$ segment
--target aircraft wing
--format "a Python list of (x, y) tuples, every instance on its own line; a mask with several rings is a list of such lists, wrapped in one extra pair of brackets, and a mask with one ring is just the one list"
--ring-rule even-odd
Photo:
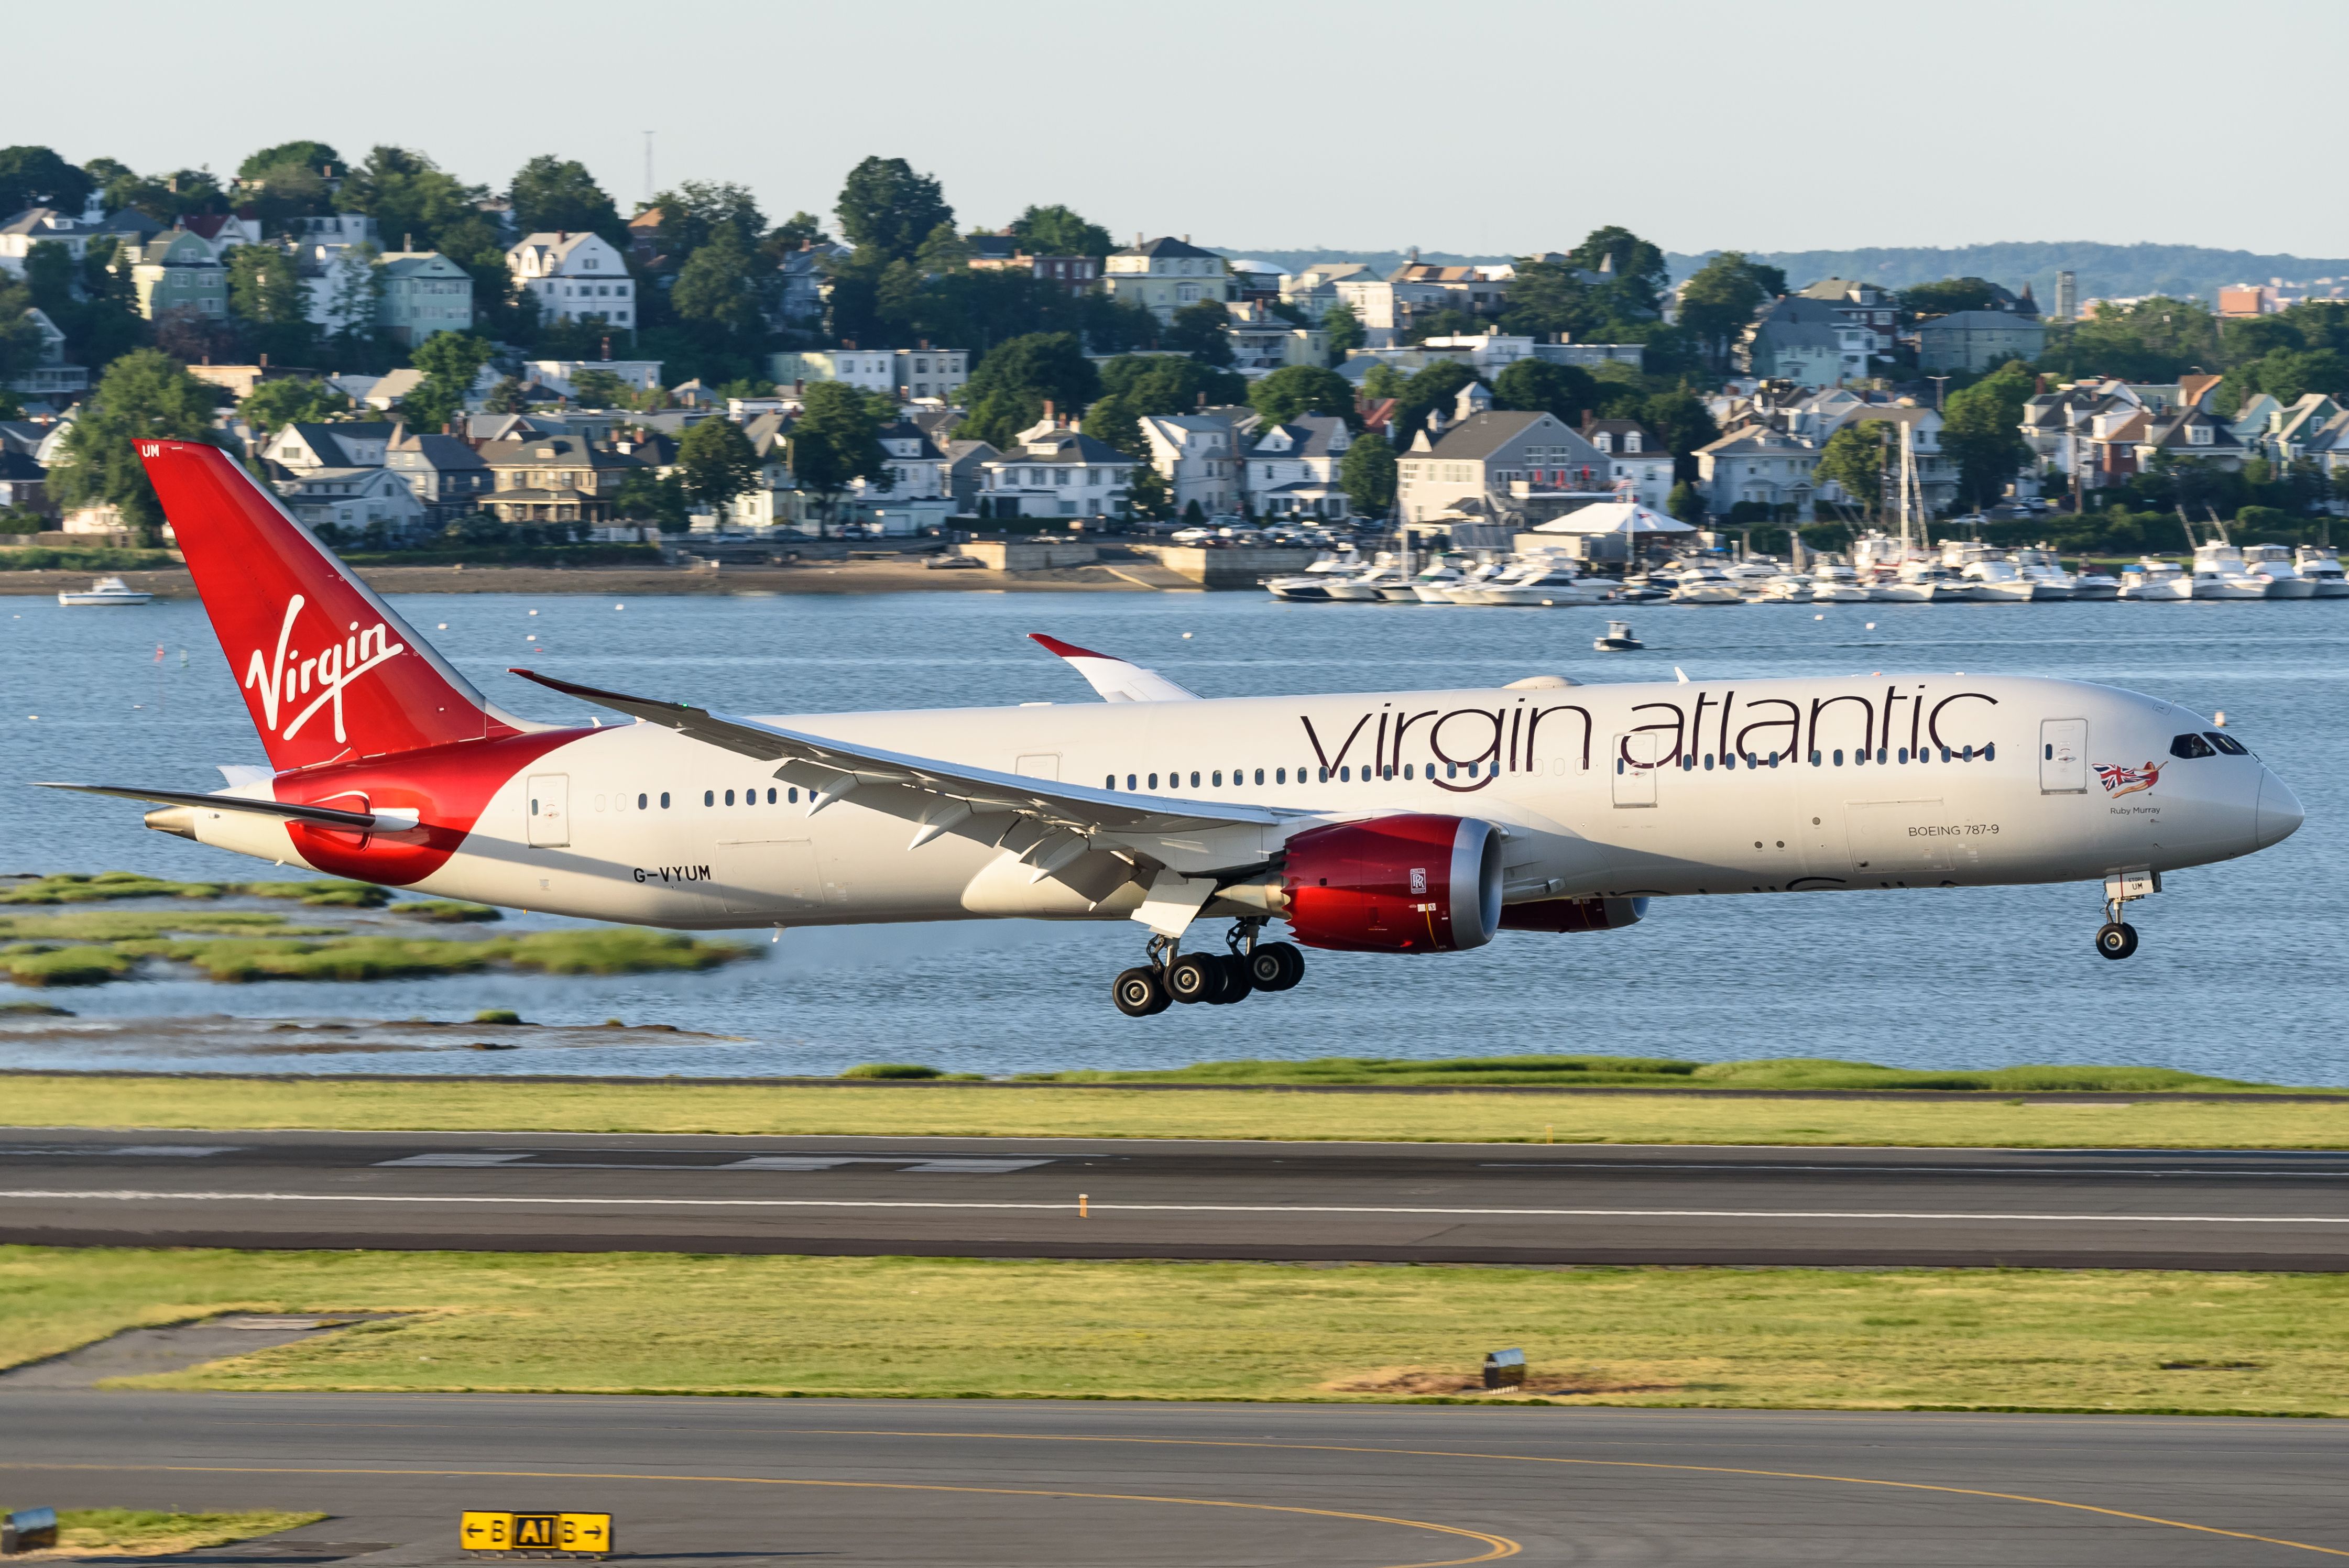
[(1189, 691), (1157, 672), (1112, 656), (1093, 652), (1041, 634), (1030, 634), (1031, 640), (1067, 661), (1108, 702), (1147, 702), (1197, 699), (1197, 694)]
[(1248, 804), (1154, 798), (987, 769), (849, 743), (675, 702), (632, 696), (514, 668), (521, 677), (775, 767), (773, 777), (810, 790), (810, 815), (852, 795), (858, 805), (916, 823), (910, 850), (947, 832), (1012, 850), (1043, 876), (1097, 885), (1107, 868), (1097, 864), (1069, 876), (1061, 872), (1103, 851), (1123, 861), (1110, 890), (1139, 872), (1168, 866), (1194, 872), (1259, 864), (1279, 846), (1288, 825), (1311, 815)]

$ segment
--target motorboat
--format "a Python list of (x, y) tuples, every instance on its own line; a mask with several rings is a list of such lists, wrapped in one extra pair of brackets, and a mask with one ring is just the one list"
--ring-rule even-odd
[(1816, 603), (1868, 603), (1871, 597), (1869, 590), (1859, 583), (1856, 572), (1849, 566), (1836, 562), (1820, 564), (1814, 575), (1810, 602)]
[(2302, 545), (2294, 552), (2294, 562), (2300, 575), (2316, 584), (2316, 598), (2349, 597), (2349, 578), (2345, 578), (2336, 554), (2331, 547)]
[(1328, 596), (1335, 602), (1378, 602), (1387, 597), (1386, 589), (1402, 588), (1408, 597), (1411, 581), (1401, 566), (1391, 560), (1382, 559), (1378, 563), (1350, 576), (1333, 577), (1328, 584)]
[(2314, 581), (2300, 574), (2289, 547), (2275, 544), (2244, 546), (2243, 556), (2246, 572), (2269, 578), (2271, 584), (2270, 596), (2282, 599), (2309, 599), (2316, 596), (2317, 586)]
[(1594, 651), (1605, 652), (1639, 651), (1645, 645), (1633, 636), (1627, 622), (1610, 620), (1604, 634), (1594, 639)]
[(1561, 560), (1545, 565), (1539, 570), (1495, 580), (1484, 588), (1476, 603), (1491, 605), (1530, 607), (1547, 607), (1587, 604), (1599, 602), (1602, 591), (1597, 584), (1580, 576), (1570, 562)]
[(1773, 556), (1753, 555), (1723, 569), (1725, 575), (1741, 587), (1750, 592), (1757, 590), (1784, 573), (1785, 569)]
[(1807, 573), (1789, 572), (1777, 574), (1762, 583), (1750, 600), (1756, 603), (1776, 603), (1806, 604), (1811, 602), (1814, 579)]
[(1335, 578), (1350, 575), (1362, 571), (1362, 562), (1353, 546), (1348, 545), (1332, 552), (1325, 552), (1301, 573), (1271, 578), (1263, 584), (1275, 597), (1293, 601), (1326, 602), (1330, 598), (1327, 586)]
[(1923, 603), (1962, 601), (1970, 596), (1971, 585), (1951, 570), (1929, 558), (1913, 558), (1904, 561), (1892, 579), (1880, 579), (1870, 585), (1871, 597), (1881, 602)]
[(2116, 599), (2121, 585), (2119, 580), (2106, 573), (2090, 567), (2084, 562), (2085, 570), (2073, 577), (2072, 598), (2076, 602), (2108, 602)]
[(1737, 586), (1718, 568), (1699, 564), (1684, 570), (1669, 595), (1670, 602), (1685, 604), (1744, 604), (1744, 597)]
[(1421, 603), (1444, 604), (1453, 603), (1449, 591), (1463, 582), (1466, 575), (1457, 562), (1446, 557), (1437, 556), (1411, 579), (1412, 596)]
[(2148, 602), (2182, 602), (2195, 598), (2195, 579), (2174, 562), (2147, 557), (2124, 571), (2117, 593), (2119, 600)]
[(58, 603), (65, 606), (140, 605), (149, 603), (154, 596), (151, 593), (130, 588), (120, 576), (104, 576), (95, 580), (91, 587), (87, 591), (59, 590), (57, 596)]
[(1671, 598), (1674, 591), (1671, 580), (1659, 582), (1653, 573), (1627, 573), (1615, 591), (1614, 597), (1620, 601), (1632, 603), (1662, 601)]
[(2067, 601), (2075, 596), (2076, 581), (2071, 573), (2065, 572), (2054, 555), (2044, 547), (2033, 547), (2009, 552), (2008, 559), (2016, 568), (2020, 575), (2033, 584), (2033, 600)]
[[(1985, 557), (1966, 562), (1960, 573), (1967, 581), (1966, 597), (1972, 602), (2001, 603), (2028, 603), (2041, 597), (2041, 585), (2025, 577), (2013, 562), (1999, 558)], [(2058, 595), (2052, 592), (2045, 596), (2053, 598)]]
[(2248, 571), (2240, 550), (2225, 542), (2206, 542), (2196, 547), (2193, 564), (2193, 597), (2199, 600), (2254, 601), (2277, 597), (2275, 579)]
[(1473, 604), (1482, 603), (1481, 594), (1485, 586), (1518, 570), (1518, 563), (1507, 558), (1495, 557), (1484, 561), (1460, 577), (1458, 581), (1435, 590), (1439, 602), (1455, 604)]

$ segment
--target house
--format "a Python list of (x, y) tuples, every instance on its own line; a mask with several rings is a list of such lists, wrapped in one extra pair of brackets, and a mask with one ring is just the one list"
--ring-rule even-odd
[(1279, 300), (1303, 313), (1311, 320), (1318, 323), (1330, 312), (1344, 302), (1336, 286), (1340, 280), (1371, 280), (1377, 276), (1367, 263), (1327, 262), (1315, 263), (1299, 273), (1281, 275), (1278, 285)]
[[(1926, 511), (1930, 513), (1952, 511), (1960, 500), (1961, 469), (1939, 444), (1944, 420), (1940, 411), (1905, 400), (1895, 404), (1862, 403), (1834, 428), (1848, 424), (1877, 422), (1896, 427), (1888, 432), (1888, 451), (1891, 456), (1889, 477), (1897, 476), (1901, 442), (1900, 427), (1907, 428), (1910, 463)], [(1820, 499), (1847, 500), (1839, 485), (1828, 480), (1820, 490)], [(1823, 449), (1826, 436), (1822, 434), (1817, 442)]]
[(206, 240), (223, 259), (229, 250), (240, 245), (260, 243), (262, 236), (262, 222), (249, 209), (242, 214), (188, 214), (181, 220), (181, 226)]
[(61, 243), (74, 261), (83, 260), (88, 243), (99, 232), (98, 224), (52, 208), (39, 207), (19, 211), (0, 223), (0, 270), (18, 278), (24, 277), (26, 259), (32, 245), (43, 242)]
[(294, 472), (280, 469), (273, 478), (273, 487), (297, 521), (317, 530), (367, 531), (378, 536), (400, 536), (419, 531), (427, 524), (428, 511), (401, 477), (384, 468), (332, 468)]
[(2223, 418), (2198, 406), (2147, 417), (2143, 433), (2137, 437), (2136, 456), (2141, 471), (2158, 455), (2204, 463), (2225, 471), (2239, 471), (2249, 452)]
[(1017, 448), (980, 465), (986, 480), (979, 499), (979, 516), (1019, 517), (1098, 518), (1123, 513), (1135, 460), (1095, 438), (1047, 422), (1020, 432)]
[(780, 387), (793, 387), (814, 382), (837, 381), (904, 398), (948, 398), (968, 380), (968, 352), (924, 348), (869, 350), (844, 349), (770, 354), (767, 360), (771, 377)]
[(384, 467), (405, 480), (411, 494), (425, 507), (429, 521), (440, 525), (479, 509), (481, 498), (491, 489), (492, 472), (470, 443), (455, 437), (431, 433), (412, 433), (398, 424), (385, 449)]
[(1231, 302), (1236, 290), (1223, 256), (1167, 236), (1144, 242), (1138, 235), (1134, 245), (1114, 253), (1105, 260), (1102, 282), (1117, 302), (1148, 307), (1162, 324), (1170, 323), (1176, 310), (1202, 301)]
[(595, 317), (617, 328), (633, 331), (636, 324), (633, 284), (620, 251), (597, 235), (587, 231), (533, 233), (507, 250), (507, 263), (519, 289), (537, 298), (541, 321), (577, 321)]
[(948, 441), (944, 447), (947, 480), (957, 515), (975, 515), (987, 482), (986, 464), (1001, 456), (999, 449), (985, 440), (965, 439)]
[(1433, 288), (1440, 292), (1442, 307), (1478, 316), (1495, 317), (1505, 309), (1507, 286), (1514, 275), (1514, 268), (1476, 265), (1441, 265), (1413, 261), (1390, 273), (1388, 281), (1402, 286)]
[(1583, 489), (1614, 489), (1619, 495), (1627, 493), (1651, 511), (1663, 511), (1673, 485), (1674, 462), (1666, 444), (1635, 420), (1600, 419), (1586, 416), (1580, 433), (1602, 456), (1603, 467)]
[(1328, 333), (1320, 326), (1301, 326), (1268, 313), (1262, 303), (1227, 305), (1231, 318), (1226, 330), (1234, 354), (1234, 367), (1253, 380), (1289, 366), (1326, 366), (1328, 360)]
[(2280, 462), (2286, 465), (2313, 454), (2317, 437), (2331, 428), (2342, 412), (2342, 405), (2324, 394), (2311, 392), (2298, 399), (2291, 406), (2254, 411), (2252, 405), (2275, 401), (2263, 393), (2248, 400), (2230, 428), (2239, 438), (2250, 444), (2252, 438), (2243, 430), (2248, 416), (2264, 412), (2259, 442)]
[(380, 247), (380, 236), (375, 217), (357, 212), (339, 212), (327, 215), (303, 217), (291, 220), (286, 227), (290, 237), (304, 245), (338, 247)]
[(1736, 354), (1747, 373), (1759, 379), (1788, 381), (1803, 387), (1827, 387), (1868, 378), (1876, 342), (1872, 326), (1847, 321), (1843, 306), (1791, 294), (1764, 304)]
[(207, 240), (182, 228), (162, 232), (135, 253), (131, 271), (140, 314), (151, 321), (177, 312), (216, 321), (227, 318), (227, 270)]
[(890, 460), (891, 486), (884, 494), (892, 501), (950, 499), (953, 492), (947, 480), (948, 459), (921, 428), (903, 419), (878, 431), (876, 438)]
[(16, 510), (46, 514), (49, 511), (46, 488), (49, 471), (29, 454), (10, 446), (0, 446), (0, 510)]
[(1201, 415), (1144, 416), (1137, 421), (1150, 453), (1151, 466), (1165, 480), (1175, 511), (1185, 513), (1195, 503), (1206, 516), (1238, 512), (1242, 493), (1241, 459), (1232, 422), (1219, 416)]
[(1710, 511), (1724, 517), (1739, 503), (1769, 507), (1772, 515), (1812, 521), (1817, 488), (1813, 477), (1821, 446), (1765, 425), (1754, 424), (1733, 430), (1696, 452), (1700, 481), (1707, 494)]
[[(804, 525), (809, 516), (809, 502), (789, 464), (789, 434), (796, 419), (781, 410), (756, 413), (742, 423), (745, 436), (761, 462), (760, 483), (729, 501), (727, 522), (735, 529), (754, 531), (778, 527)], [(674, 462), (674, 443), (670, 443), (667, 462), (654, 462), (655, 452), (639, 453), (657, 472)]]
[(398, 427), (387, 422), (315, 423), (298, 422), (283, 427), (262, 446), (261, 458), (297, 474), (326, 469), (385, 467), (388, 445)]
[(1418, 523), (1456, 514), (1480, 515), (1491, 521), (1511, 516), (1527, 525), (1550, 520), (1597, 496), (1584, 475), (1604, 473), (1607, 459), (1592, 443), (1554, 416), (1544, 412), (1479, 410), (1464, 401), (1454, 422), (1438, 438), (1423, 429), (1398, 462), (1398, 508), (1404, 521)]
[(851, 247), (809, 242), (797, 251), (783, 253), (776, 273), (778, 325), (784, 327), (803, 326), (820, 322), (824, 315), (827, 284), (824, 263), (828, 257), (854, 253)]
[(45, 312), (36, 307), (28, 307), (23, 315), (41, 337), (40, 362), (5, 384), (7, 390), (41, 397), (67, 397), (87, 390), (88, 384), (88, 367), (65, 362), (66, 335)]
[(1101, 261), (1092, 256), (1047, 256), (1027, 253), (1008, 231), (997, 235), (976, 235), (969, 240), (970, 253), (968, 264), (972, 270), (1021, 272), (1056, 284), (1073, 296), (1089, 293), (1101, 274)]
[(581, 361), (561, 360), (530, 361), (525, 366), (537, 383), (567, 400), (576, 397), (576, 379), (591, 371), (613, 377), (640, 393), (661, 390), (662, 361), (622, 360), (606, 359)]
[(560, 436), (521, 440), (489, 441), (481, 444), (479, 454), (495, 477), (482, 504), (502, 521), (520, 523), (578, 523), (598, 528), (611, 522), (616, 493), (626, 477), (648, 466), (639, 456), (594, 445), (580, 436)]
[(389, 253), (380, 258), (378, 326), (394, 342), (411, 348), (440, 331), (469, 331), (473, 322), (471, 275), (465, 269), (438, 252), (401, 252)]
[(2046, 328), (2037, 318), (2002, 311), (1972, 310), (1958, 312), (1922, 322), (1917, 329), (1920, 368), (1926, 373), (1977, 373), (1992, 370), (2012, 360), (2033, 361), (2045, 350)]
[(1837, 277), (1819, 281), (1795, 292), (1789, 298), (1827, 305), (1832, 312), (1831, 325), (1865, 329), (1869, 338), (1868, 352), (1874, 356), (1890, 357), (1896, 350), (1897, 301), (1878, 286)]
[(1243, 463), (1246, 490), (1253, 511), (1262, 517), (1342, 519), (1349, 515), (1348, 499), (1339, 483), (1340, 464), (1352, 439), (1346, 419), (1335, 416), (1301, 415), (1288, 422), (1260, 427)]

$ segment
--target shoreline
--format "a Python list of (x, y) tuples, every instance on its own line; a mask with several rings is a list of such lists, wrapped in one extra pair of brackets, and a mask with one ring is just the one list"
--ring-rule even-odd
[[(373, 566), (350, 568), (371, 590), (388, 595), (440, 593), (549, 593), (664, 595), (868, 594), (915, 592), (1047, 593), (1200, 593), (1207, 589), (1151, 562), (1136, 562), (1010, 573), (985, 569), (930, 570), (916, 564), (858, 562), (784, 567), (724, 566), (716, 570), (658, 566)], [(51, 597), (60, 590), (84, 590), (97, 573), (44, 569), (0, 573), (0, 596)], [(191, 574), (184, 568), (115, 573), (132, 587), (167, 600), (197, 597)]]

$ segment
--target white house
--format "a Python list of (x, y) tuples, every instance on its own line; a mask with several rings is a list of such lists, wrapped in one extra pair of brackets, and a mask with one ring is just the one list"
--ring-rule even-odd
[(1673, 460), (1666, 444), (1636, 421), (1619, 419), (1587, 419), (1580, 433), (1604, 457), (1604, 470), (1594, 477), (1598, 488), (1614, 487), (1619, 493), (1627, 490), (1640, 504), (1656, 511), (1663, 511), (1673, 484)]
[(1288, 423), (1260, 427), (1243, 465), (1247, 491), (1254, 511), (1260, 516), (1343, 518), (1349, 514), (1347, 498), (1339, 484), (1339, 467), (1353, 438), (1343, 418), (1322, 415), (1300, 415)]
[(616, 327), (633, 331), (636, 324), (633, 284), (620, 252), (599, 236), (584, 231), (533, 233), (507, 250), (508, 265), (519, 287), (538, 298), (541, 321), (574, 321), (595, 315)]
[(1291, 366), (1326, 366), (1328, 362), (1328, 332), (1319, 325), (1301, 326), (1269, 313), (1261, 303), (1228, 304), (1231, 318), (1226, 331), (1234, 354), (1233, 367), (1253, 380)]
[(615, 360), (574, 361), (570, 360), (542, 360), (526, 363), (535, 381), (565, 398), (574, 397), (576, 378), (588, 372), (601, 372), (614, 377), (640, 393), (660, 389), (662, 361)]
[(67, 336), (43, 311), (36, 307), (29, 307), (23, 313), (41, 339), (40, 363), (5, 384), (8, 390), (36, 396), (67, 396), (86, 390), (88, 384), (88, 367), (66, 363), (64, 356)]
[(1123, 514), (1135, 460), (1095, 438), (1046, 422), (1020, 433), (1017, 448), (984, 464), (985, 484), (979, 498), (982, 514), (999, 517), (1056, 517), (1072, 519)]
[(1241, 459), (1230, 420), (1213, 415), (1145, 416), (1138, 421), (1151, 455), (1152, 466), (1166, 481), (1175, 510), (1185, 512), (1194, 502), (1208, 516), (1238, 511), (1241, 497)]
[(316, 528), (326, 524), (347, 530), (379, 525), (387, 531), (405, 532), (426, 525), (427, 511), (400, 475), (386, 468), (322, 468), (274, 482), (274, 489), (298, 521)]
[(1398, 462), (1398, 507), (1403, 521), (1419, 523), (1454, 513), (1480, 513), (1489, 520), (1511, 513), (1521, 522), (1536, 523), (1561, 514), (1596, 493), (1586, 475), (1605, 471), (1607, 459), (1591, 442), (1552, 415), (1541, 412), (1483, 410), (1470, 413), (1464, 388), (1460, 417), (1436, 439), (1423, 429)]
[(1813, 474), (1820, 455), (1820, 446), (1766, 426), (1755, 425), (1730, 432), (1697, 452), (1700, 480), (1707, 491), (1710, 511), (1725, 516), (1739, 502), (1792, 509), (1796, 521), (1812, 521), (1816, 488)]
[(285, 426), (263, 445), (261, 457), (297, 474), (317, 470), (384, 467), (388, 448), (398, 428), (389, 422), (296, 423)]
[(464, 268), (437, 252), (394, 252), (380, 257), (378, 325), (393, 341), (412, 348), (438, 332), (470, 330), (473, 321), (471, 276)]
[(1167, 236), (1144, 242), (1138, 235), (1134, 245), (1109, 255), (1104, 262), (1102, 282), (1108, 293), (1121, 303), (1140, 304), (1151, 310), (1161, 323), (1168, 323), (1178, 309), (1203, 301), (1228, 302), (1236, 298), (1236, 287), (1222, 255)]
[(948, 398), (968, 380), (968, 352), (923, 348), (860, 350), (849, 349), (774, 353), (768, 356), (769, 375), (779, 387), (794, 387), (803, 384), (834, 381), (905, 398)]
[(98, 233), (99, 224), (49, 208), (35, 208), (16, 213), (0, 223), (0, 270), (20, 278), (25, 274), (25, 259), (33, 244), (47, 242), (62, 244), (73, 261), (82, 261), (88, 242)]

